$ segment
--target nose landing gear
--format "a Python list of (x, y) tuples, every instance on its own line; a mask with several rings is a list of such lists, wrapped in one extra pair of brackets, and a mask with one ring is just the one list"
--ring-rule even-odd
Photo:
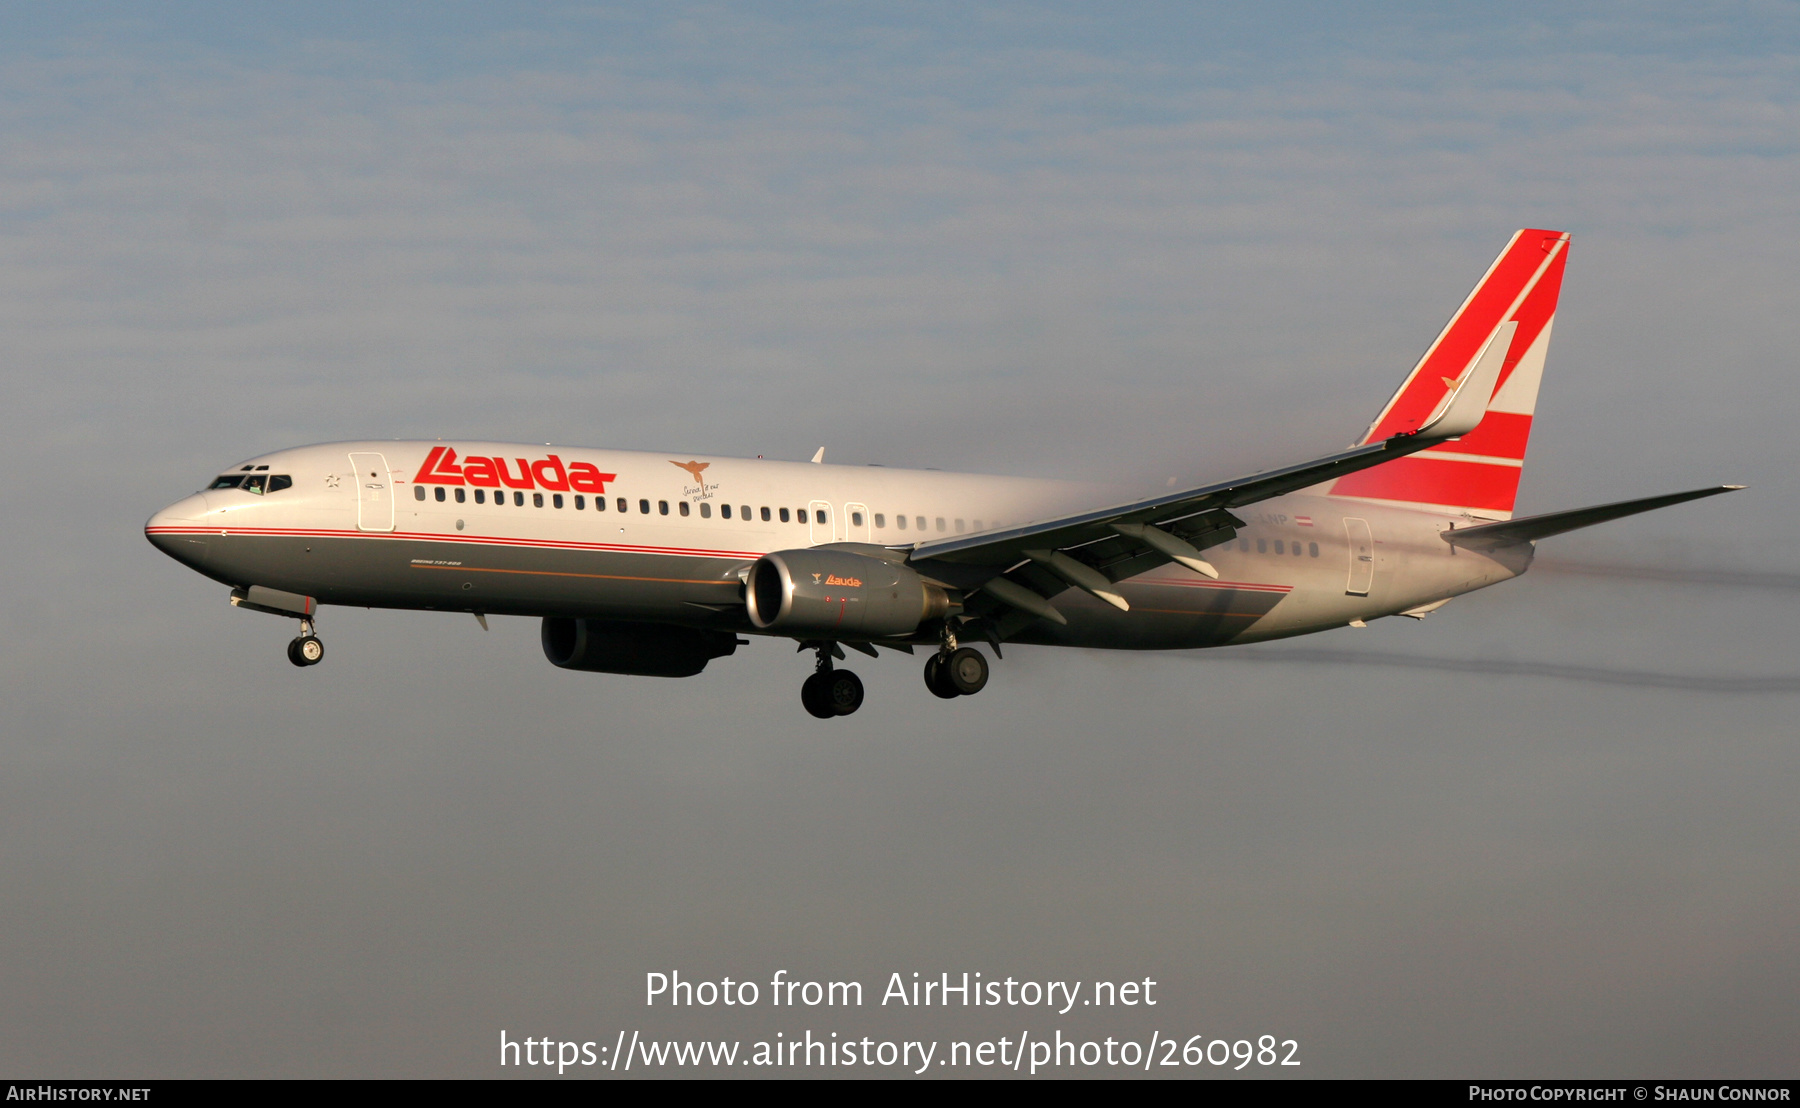
[(816, 671), (803, 684), (801, 694), (802, 703), (808, 713), (817, 718), (824, 719), (853, 714), (861, 707), (864, 699), (864, 689), (860, 678), (851, 671), (834, 669), (832, 664), (833, 654), (841, 655), (832, 642), (817, 645), (818, 659)]
[(288, 644), (287, 652), (290, 662), (299, 668), (318, 664), (323, 659), (323, 643), (315, 632), (314, 625), (310, 619), (301, 619), (301, 634)]

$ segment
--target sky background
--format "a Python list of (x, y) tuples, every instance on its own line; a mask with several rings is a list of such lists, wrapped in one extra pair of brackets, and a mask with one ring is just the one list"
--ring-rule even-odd
[[(1709, 573), (1799, 573), (1800, 7), (1778, 4), (865, 5), (8, 5), (0, 16), (0, 368), (10, 415), (0, 546), (0, 1071), (17, 1076), (496, 1076), (499, 1032), (608, 1042), (620, 1028), (668, 1037), (1104, 1035), (1298, 1039), (1306, 1076), (1794, 1075), (1800, 1040), (1800, 764), (1793, 693), (1739, 694), (1534, 676), (1518, 664), (1719, 677), (1796, 676), (1794, 588), (1542, 572), (1454, 602), (1422, 623), (1388, 620), (1240, 655), (1010, 650), (981, 697), (939, 703), (906, 658), (857, 663), (870, 699), (858, 716), (822, 725), (799, 709), (806, 659), (762, 641), (685, 682), (556, 671), (525, 620), (326, 610), (327, 664), (289, 666), (290, 624), (228, 607), (223, 589), (154, 551), (142, 521), (239, 457), (310, 441), (445, 436), (828, 460), (1096, 479), (1223, 478), (1337, 449), (1357, 436), (1515, 227), (1575, 234), (1519, 510), (1542, 512), (1729, 481), (1752, 490), (1545, 542), (1544, 558)], [(1157, 1008), (1099, 1013), (646, 1011), (645, 972), (767, 980), (775, 970), (878, 987), (890, 972), (1161, 981)], [(1335, 664), (1291, 649), (1456, 660), (1463, 670)]]

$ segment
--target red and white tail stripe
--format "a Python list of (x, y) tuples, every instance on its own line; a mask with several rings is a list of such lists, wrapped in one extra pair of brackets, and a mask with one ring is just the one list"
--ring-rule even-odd
[(1410, 456), (1338, 479), (1330, 488), (1331, 495), (1473, 512), (1489, 518), (1511, 518), (1568, 250), (1568, 233), (1526, 228), (1517, 232), (1368, 430), (1363, 443), (1376, 442), (1419, 428), (1483, 351), (1497, 330), (1510, 320), (1518, 323), (1484, 420), (1473, 432)]

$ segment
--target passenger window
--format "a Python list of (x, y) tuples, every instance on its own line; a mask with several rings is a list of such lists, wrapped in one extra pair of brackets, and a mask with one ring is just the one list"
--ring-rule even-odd
[(712, 514), (710, 502), (702, 502), (700, 505), (700, 514), (702, 519), (710, 518)]
[(815, 511), (816, 523), (823, 525), (829, 522), (828, 516), (825, 510), (821, 509)]
[(753, 517), (751, 507), (746, 505), (740, 507), (741, 518), (745, 521), (751, 521)]
[(616, 498), (616, 509), (621, 513), (628, 512), (628, 501), (622, 497)]
[(1285, 553), (1284, 541), (1280, 539), (1276, 539), (1273, 544), (1274, 548), (1274, 553), (1278, 555)]
[(679, 516), (688, 517), (690, 513), (690, 504), (686, 501), (678, 502)]
[(916, 528), (921, 531), (923, 531), (927, 528), (926, 518), (921, 516), (922, 517), (915, 517)]
[(474, 492), (474, 502), (477, 504), (485, 504), (485, 493), (483, 489), (477, 488)]
[(1238, 546), (1241, 551), (1247, 552), (1250, 547), (1250, 540), (1241, 536), (1238, 540)]
[(667, 516), (669, 513), (669, 502), (663, 500), (658, 502), (658, 511), (660, 515)]
[(961, 519), (956, 519), (954, 522), (954, 530), (960, 534), (965, 532), (965, 521)]
[(524, 507), (524, 494), (521, 492), (515, 491), (513, 495), (514, 499), (514, 505), (518, 507)]
[(639, 506), (640, 514), (650, 514), (650, 502), (646, 499), (639, 499)]
[(904, 530), (907, 528), (907, 517), (903, 516), (896, 516), (895, 519), (897, 529)]
[(292, 478), (288, 475), (274, 475), (269, 478), (269, 484), (268, 489), (270, 493), (281, 491), (292, 486)]
[(785, 523), (790, 522), (790, 512), (788, 508), (784, 507), (779, 509), (779, 521)]
[(459, 487), (454, 490), (454, 498), (457, 503), (466, 503), (466, 492), (464, 488)]
[(585, 500), (584, 496), (578, 494), (573, 497), (573, 505), (575, 510), (583, 510), (585, 507)]
[(723, 504), (720, 508), (721, 517), (725, 519), (732, 519), (732, 506), (728, 504)]
[(1294, 540), (1291, 545), (1291, 553), (1297, 557), (1302, 555), (1302, 549), (1301, 544), (1298, 540)]
[(972, 528), (975, 532), (979, 532), (984, 529), (982, 520), (978, 519), (972, 521)]
[(864, 516), (862, 512), (853, 512), (851, 517), (853, 526), (860, 527), (864, 524)]
[(886, 525), (885, 516), (881, 513), (874, 514), (874, 524), (877, 529), (884, 529)]
[(560, 509), (564, 507), (564, 498), (562, 494), (558, 493), (552, 495), (552, 503), (555, 508)]
[(433, 489), (434, 499), (438, 502), (443, 503), (446, 499), (446, 490), (443, 486), (438, 486)]
[(808, 522), (809, 512), (806, 508), (796, 509), (796, 521), (800, 524), (804, 525)]
[(759, 511), (760, 519), (765, 522), (771, 521), (771, 508), (764, 506)]
[(1308, 552), (1311, 557), (1319, 557), (1319, 545), (1315, 542), (1308, 543)]
[(532, 498), (534, 507), (541, 508), (545, 505), (542, 492), (534, 492)]
[[(219, 477), (207, 488), (212, 490), (232, 488), (237, 487), (243, 478), (239, 475), (233, 474)], [(420, 492), (420, 499), (424, 495)]]
[[(426, 497), (425, 487), (421, 485), (415, 485), (415, 500), (420, 501), (424, 501)], [(221, 487), (217, 482), (213, 487)]]
[(946, 530), (945, 518), (941, 517), (936, 517), (935, 522), (937, 531), (941, 533)]
[(1256, 541), (1257, 552), (1260, 554), (1267, 553), (1267, 540), (1259, 537)]

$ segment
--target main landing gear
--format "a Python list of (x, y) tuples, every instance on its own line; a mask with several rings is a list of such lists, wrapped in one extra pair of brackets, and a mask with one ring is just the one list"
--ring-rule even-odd
[(802, 703), (808, 713), (817, 718), (825, 719), (853, 714), (861, 707), (864, 699), (864, 689), (860, 679), (853, 671), (833, 669), (833, 655), (842, 656), (832, 642), (817, 645), (818, 657), (816, 672), (803, 683), (801, 694)]
[[(816, 671), (802, 684), (801, 699), (806, 711), (816, 718), (825, 719), (853, 714), (863, 705), (864, 689), (861, 680), (853, 672), (834, 668), (833, 659), (842, 660), (845, 656), (839, 645), (831, 641), (801, 641), (799, 649), (817, 651)], [(973, 648), (959, 646), (954, 629), (945, 627), (939, 649), (926, 661), (924, 671), (925, 683), (934, 695), (946, 699), (977, 694), (986, 686), (989, 676), (989, 665), (983, 653)], [(873, 646), (852, 642), (851, 647), (873, 654)]]
[(960, 647), (933, 654), (927, 661), (924, 668), (924, 681), (932, 693), (940, 698), (949, 699), (978, 693), (985, 687), (989, 676), (989, 667), (983, 654), (972, 647)]
[(323, 643), (316, 634), (312, 620), (303, 618), (300, 622), (301, 634), (290, 642), (287, 648), (288, 659), (296, 666), (305, 667), (318, 664), (323, 659)]

